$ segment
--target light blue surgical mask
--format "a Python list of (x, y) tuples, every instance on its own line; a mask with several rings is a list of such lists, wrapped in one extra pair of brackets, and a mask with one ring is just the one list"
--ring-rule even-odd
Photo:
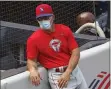
[(50, 20), (41, 20), (43, 21), (38, 21), (39, 24), (42, 29), (45, 30), (51, 29), (52, 24)]

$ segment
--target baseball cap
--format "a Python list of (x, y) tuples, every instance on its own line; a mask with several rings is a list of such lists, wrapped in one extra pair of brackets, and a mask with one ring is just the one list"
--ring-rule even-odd
[(53, 14), (52, 7), (50, 5), (46, 4), (40, 4), (40, 5), (36, 7), (36, 18), (42, 17), (45, 16), (52, 16)]

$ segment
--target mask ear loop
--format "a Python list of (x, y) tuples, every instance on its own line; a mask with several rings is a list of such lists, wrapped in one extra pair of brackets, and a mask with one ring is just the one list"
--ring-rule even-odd
[(54, 21), (53, 15), (50, 19), (50, 21), (51, 27)]
[(36, 21), (39, 23), (39, 27), (42, 28), (42, 26), (41, 26), (39, 21)]

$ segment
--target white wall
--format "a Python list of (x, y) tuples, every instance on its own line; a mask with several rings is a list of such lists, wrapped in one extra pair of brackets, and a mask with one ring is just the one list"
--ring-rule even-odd
[(110, 71), (109, 65), (110, 67), (109, 63), (110, 65), (110, 57), (109, 52), (110, 54), (109, 47), (109, 42), (106, 43), (101, 45), (87, 50), (81, 52), (81, 56), (79, 64), (79, 66), (84, 75), (88, 85), (92, 82), (93, 79), (96, 78), (97, 74), (98, 74), (102, 71), (104, 71), (108, 73), (110, 73), (109, 69)]
[[(109, 59), (110, 61), (109, 56), (109, 42), (108, 42), (104, 44), (87, 50), (81, 52), (81, 56), (80, 60), (79, 65), (84, 75), (88, 85), (88, 87), (91, 82), (97, 75), (99, 73), (102, 71), (110, 72), (109, 71)], [(41, 77), (44, 79), (42, 81), (41, 79), (41, 84), (38, 86), (37, 87), (33, 86), (29, 80), (29, 72), (27, 71), (16, 75), (5, 79), (1, 80), (1, 89), (50, 89), (49, 82), (48, 84), (47, 70), (41, 67), (39, 69)]]
[(48, 78), (46, 69), (42, 67), (41, 67), (38, 69), (43, 80), (41, 80), (41, 84), (38, 86), (33, 86), (29, 79), (29, 72), (27, 71), (16, 75), (5, 79), (1, 80), (1, 89), (50, 89), (49, 83), (48, 82)]

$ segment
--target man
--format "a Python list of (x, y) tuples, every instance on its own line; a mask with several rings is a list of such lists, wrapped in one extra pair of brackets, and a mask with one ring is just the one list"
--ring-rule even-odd
[(77, 21), (76, 19), (78, 25), (81, 26), (86, 23), (94, 23), (95, 19), (95, 16), (90, 12), (84, 12), (80, 13), (77, 17)]
[[(83, 12), (79, 14), (76, 19), (78, 25), (81, 26), (87, 23), (94, 23), (95, 21), (95, 16), (90, 12)], [(108, 17), (106, 16), (102, 17), (104, 18), (100, 18), (96, 19), (97, 26), (98, 24), (102, 29), (105, 34), (106, 38), (108, 34), (107, 35), (106, 23), (107, 19), (106, 21), (104, 20)], [(96, 29), (90, 28), (85, 28), (87, 29), (83, 29), (85, 30), (80, 33), (92, 35), (96, 35), (97, 31), (96, 33)]]
[(36, 7), (36, 16), (37, 20), (40, 25), (40, 29), (36, 31), (28, 38), (27, 43), (27, 63), (28, 69), (30, 73), (30, 78), (33, 84), (35, 85), (39, 85), (40, 83), (41, 78), (37, 68), (37, 61), (42, 65), (48, 70), (49, 82), (51, 86), (52, 89), (87, 89), (87, 85), (82, 74), (82, 73), (77, 65), (79, 61), (80, 56), (80, 52), (77, 44), (74, 38), (70, 28), (64, 25), (60, 24), (54, 24), (54, 16), (52, 8), (48, 5), (46, 4), (42, 4)]
[[(78, 25), (81, 26), (87, 23), (94, 23), (95, 21), (95, 16), (90, 12), (83, 12), (79, 14), (76, 19)], [(92, 35), (96, 35), (96, 33), (97, 33), (95, 29), (91, 29), (87, 28), (88, 29), (84, 29), (84, 31), (80, 33)]]

